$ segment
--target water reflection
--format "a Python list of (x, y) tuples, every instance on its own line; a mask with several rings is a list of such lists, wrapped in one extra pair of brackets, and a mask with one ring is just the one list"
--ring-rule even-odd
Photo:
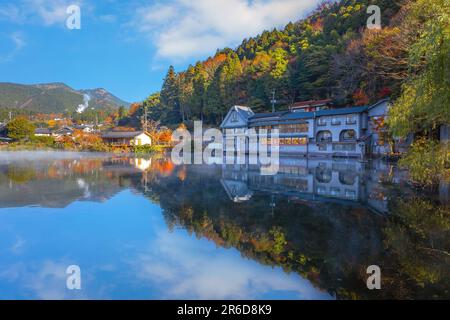
[[(146, 299), (169, 298), (216, 299), (264, 298), (313, 299), (422, 298), (449, 298), (449, 273), (450, 223), (448, 205), (441, 193), (440, 199), (411, 190), (406, 183), (407, 173), (383, 162), (365, 163), (345, 161), (281, 159), (279, 174), (261, 177), (259, 167), (249, 165), (217, 166), (176, 166), (166, 157), (144, 158), (87, 154), (45, 154), (31, 159), (35, 154), (2, 153), (0, 160), (0, 298), (117, 299), (141, 298)], [(82, 266), (85, 287), (79, 293), (65, 290), (65, 269), (70, 263)], [(383, 276), (381, 291), (369, 291), (366, 287), (366, 267), (373, 264), (381, 265)]]

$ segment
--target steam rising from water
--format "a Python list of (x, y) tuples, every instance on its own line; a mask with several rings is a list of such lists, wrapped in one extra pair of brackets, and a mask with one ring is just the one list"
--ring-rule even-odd
[(88, 94), (84, 94), (83, 97), (83, 104), (80, 104), (77, 109), (76, 112), (80, 114), (84, 112), (89, 106), (89, 102), (91, 99), (89, 95)]

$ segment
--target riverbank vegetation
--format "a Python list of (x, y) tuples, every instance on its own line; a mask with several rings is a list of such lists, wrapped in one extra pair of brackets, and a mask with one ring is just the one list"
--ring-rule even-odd
[(164, 152), (171, 146), (171, 131), (167, 129), (161, 130), (155, 130), (151, 132), (153, 145), (132, 146), (134, 145), (109, 145), (104, 142), (99, 134), (85, 132), (81, 130), (74, 130), (72, 134), (68, 135), (54, 136), (41, 136), (35, 135), (35, 128), (34, 124), (23, 117), (18, 117), (9, 122), (6, 127), (6, 135), (12, 141), (0, 146), (0, 150), (9, 151), (44, 150), (86, 151), (97, 152), (130, 153), (141, 154), (150, 154)]

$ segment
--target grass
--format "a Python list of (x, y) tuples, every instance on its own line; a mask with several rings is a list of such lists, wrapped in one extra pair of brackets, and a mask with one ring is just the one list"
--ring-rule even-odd
[(85, 145), (81, 147), (72, 144), (58, 143), (52, 139), (48, 139), (48, 137), (36, 137), (28, 141), (20, 141), (2, 145), (0, 145), (0, 151), (48, 151), (55, 150), (76, 151), (99, 152), (97, 151), (115, 153), (126, 153), (140, 155), (144, 155), (160, 153), (164, 153), (170, 147), (163, 145), (121, 147), (117, 147), (102, 145), (101, 148), (97, 145), (89, 146)]

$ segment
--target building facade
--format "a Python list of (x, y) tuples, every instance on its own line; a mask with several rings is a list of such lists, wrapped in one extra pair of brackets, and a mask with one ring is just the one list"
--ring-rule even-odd
[(279, 148), (280, 154), (297, 155), (312, 157), (346, 157), (363, 158), (368, 155), (379, 155), (386, 154), (389, 150), (383, 138), (384, 132), (384, 125), (387, 115), (390, 101), (386, 99), (370, 106), (364, 106), (345, 108), (334, 108), (330, 100), (310, 101), (295, 104), (287, 111), (262, 114), (255, 114), (249, 107), (236, 106), (232, 107), (221, 125), (224, 137), (225, 152), (228, 146), (232, 146), (236, 149), (244, 150), (240, 144), (245, 143), (245, 151), (256, 150), (249, 147), (251, 134), (267, 130), (269, 138), (262, 140), (258, 140), (258, 145), (265, 144), (271, 145), (270, 133), (275, 129), (279, 129)]
[(108, 145), (119, 146), (138, 146), (151, 145), (152, 141), (151, 136), (146, 132), (139, 131), (137, 132), (108, 132), (101, 135), (102, 140)]

